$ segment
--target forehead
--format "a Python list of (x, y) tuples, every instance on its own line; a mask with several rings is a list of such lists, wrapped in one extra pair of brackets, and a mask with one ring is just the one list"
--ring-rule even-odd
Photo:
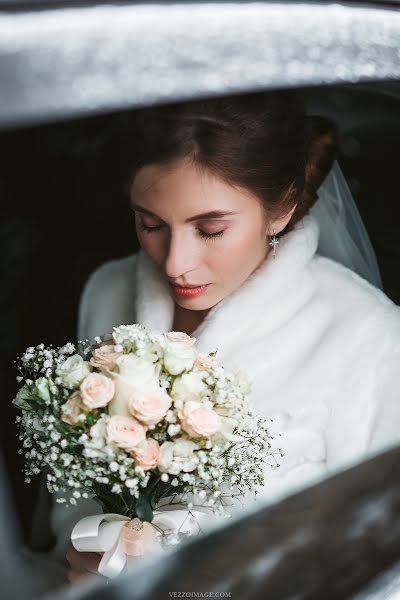
[[(247, 205), (252, 195), (249, 191), (227, 182), (210, 171), (188, 162), (182, 162), (174, 166), (158, 165), (148, 165), (140, 169), (134, 178), (131, 188), (132, 199), (150, 207), (150, 203), (154, 208), (160, 201), (163, 205), (170, 201), (174, 203), (176, 208), (179, 202), (188, 207), (197, 205), (208, 206), (215, 209), (234, 204), (239, 208)], [(218, 199), (218, 206), (215, 205)]]

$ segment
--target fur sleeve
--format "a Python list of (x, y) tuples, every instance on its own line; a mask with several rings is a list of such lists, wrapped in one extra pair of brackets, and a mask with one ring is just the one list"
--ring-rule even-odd
[(113, 326), (134, 322), (135, 269), (136, 253), (120, 259), (116, 259), (103, 263), (92, 272), (85, 284), (80, 299), (78, 313), (77, 340), (89, 339), (91, 342), (95, 336), (111, 332)]
[(376, 454), (400, 443), (400, 308), (396, 306), (393, 311), (394, 318), (388, 323), (384, 346), (375, 370), (375, 388), (374, 399), (375, 413), (372, 421), (368, 449), (368, 454)]

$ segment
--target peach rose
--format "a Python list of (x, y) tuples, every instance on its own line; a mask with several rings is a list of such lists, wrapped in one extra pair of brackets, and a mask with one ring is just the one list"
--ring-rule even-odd
[(144, 442), (135, 448), (134, 453), (136, 465), (141, 467), (145, 470), (153, 469), (157, 466), (159, 459), (160, 451), (160, 447), (157, 441), (152, 438), (147, 438)]
[(146, 430), (137, 420), (132, 417), (119, 416), (115, 415), (110, 417), (107, 421), (106, 426), (106, 433), (108, 441), (112, 442), (119, 447), (125, 450), (130, 451), (134, 449), (146, 440)]
[(217, 362), (214, 357), (207, 355), (208, 354), (199, 353), (195, 360), (193, 367), (196, 369), (203, 370), (208, 370), (212, 367), (215, 366), (216, 362)]
[(103, 407), (109, 403), (113, 397), (115, 392), (115, 386), (113, 381), (108, 377), (99, 373), (90, 373), (80, 385), (80, 390), (83, 402), (89, 409), (93, 409)]
[(188, 400), (184, 405), (182, 410), (178, 411), (178, 415), (181, 421), (182, 427), (190, 437), (209, 437), (215, 434), (220, 429), (220, 417), (212, 408), (199, 402)]
[(170, 341), (175, 342), (179, 342), (184, 343), (192, 347), (195, 343), (197, 338), (194, 338), (190, 336), (183, 332), (179, 332), (171, 331), (172, 332), (165, 333), (164, 336)]
[(115, 351), (115, 345), (106, 343), (99, 347), (94, 350), (92, 356), (90, 360), (91, 365), (96, 368), (112, 370), (116, 367), (118, 358), (124, 353)]
[(128, 405), (130, 397), (134, 392), (143, 391), (155, 391), (159, 389), (159, 373), (162, 365), (153, 363), (141, 356), (137, 356), (131, 352), (120, 357), (117, 362), (118, 372), (109, 371), (109, 374), (115, 384), (115, 395), (108, 408), (109, 415), (131, 416)]
[(128, 404), (129, 409), (133, 416), (137, 418), (140, 421), (148, 425), (154, 425), (160, 422), (164, 418), (172, 403), (172, 400), (164, 388), (160, 388), (155, 391), (134, 392), (130, 397)]
[(66, 403), (62, 407), (62, 411), (61, 420), (66, 423), (70, 425), (74, 425), (78, 423), (81, 412), (84, 408), (81, 395), (79, 391), (75, 391), (69, 398)]

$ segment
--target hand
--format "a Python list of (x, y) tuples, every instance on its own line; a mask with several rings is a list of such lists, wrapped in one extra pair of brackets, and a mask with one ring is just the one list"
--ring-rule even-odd
[(86, 577), (94, 574), (98, 575), (98, 567), (103, 553), (89, 552), (79, 552), (71, 545), (68, 550), (66, 556), (70, 566), (70, 569), (68, 573), (68, 580), (70, 584), (74, 584)]

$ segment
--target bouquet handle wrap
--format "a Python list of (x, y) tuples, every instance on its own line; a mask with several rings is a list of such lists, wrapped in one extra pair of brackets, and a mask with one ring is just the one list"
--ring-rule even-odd
[[(174, 531), (178, 528), (176, 523), (181, 521), (180, 531), (184, 533), (193, 532), (193, 521), (187, 519), (188, 511), (183, 510), (155, 510), (152, 523), (142, 522), (140, 530), (130, 529), (129, 534), (126, 526), (137, 520), (113, 513), (99, 514), (82, 518), (75, 526), (71, 534), (71, 541), (74, 548), (80, 552), (104, 552), (97, 571), (106, 577), (113, 578), (119, 575), (131, 557), (142, 556), (150, 552), (154, 553), (160, 551), (160, 545), (156, 539), (161, 535), (157, 531)], [(206, 516), (210, 511), (197, 511), (202, 517)]]
[(71, 541), (75, 549), (81, 552), (104, 552), (98, 568), (99, 573), (107, 577), (114, 577), (120, 573), (126, 564), (126, 554), (124, 551), (121, 536), (121, 532), (122, 528), (130, 519), (121, 515), (110, 513), (84, 517), (76, 524), (71, 534)]

